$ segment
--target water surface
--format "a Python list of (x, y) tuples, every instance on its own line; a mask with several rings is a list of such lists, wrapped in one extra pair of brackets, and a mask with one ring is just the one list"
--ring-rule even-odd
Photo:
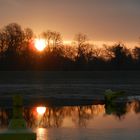
[[(37, 132), (37, 140), (93, 140), (118, 140), (118, 139), (122, 140), (126, 139), (131, 140), (139, 140), (140, 138), (140, 132), (139, 134), (140, 126), (140, 102), (135, 100), (124, 103), (117, 103), (114, 105), (97, 104), (76, 106), (54, 106), (46, 107), (46, 111), (44, 115), (39, 115), (36, 110), (37, 106), (29, 107), (24, 108), (23, 114), (25, 119), (26, 119), (28, 127), (32, 128), (33, 130)], [(2, 108), (1, 106), (0, 113), (0, 120), (1, 128), (7, 128), (7, 126), (12, 115), (12, 111), (11, 108)]]

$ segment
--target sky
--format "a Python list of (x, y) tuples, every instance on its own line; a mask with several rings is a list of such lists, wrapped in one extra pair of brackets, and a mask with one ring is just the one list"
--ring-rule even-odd
[(99, 41), (115, 41), (134, 42), (138, 42), (138, 38), (140, 37), (140, 0), (0, 0), (0, 28), (10, 23), (15, 22), (19, 24), (23, 27), (28, 27), (32, 28), (35, 33), (38, 34), (49, 29), (51, 30), (60, 32), (63, 36), (64, 40), (73, 40), (75, 33), (82, 33), (87, 34), (89, 40)]

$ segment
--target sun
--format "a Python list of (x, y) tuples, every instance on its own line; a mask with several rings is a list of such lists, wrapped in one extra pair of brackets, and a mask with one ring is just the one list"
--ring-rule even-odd
[(46, 47), (46, 43), (45, 39), (38, 39), (38, 38), (34, 40), (35, 46), (35, 48), (39, 51), (43, 51)]

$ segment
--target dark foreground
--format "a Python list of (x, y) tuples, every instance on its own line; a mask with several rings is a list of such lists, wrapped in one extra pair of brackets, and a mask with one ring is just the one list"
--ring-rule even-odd
[(14, 94), (15, 93), (20, 93), (26, 96), (26, 95), (32, 97), (38, 96), (42, 96), (50, 98), (54, 97), (61, 98), (80, 98), (89, 99), (102, 98), (103, 94), (106, 89), (110, 89), (118, 91), (125, 91), (127, 95), (131, 95), (131, 96), (140, 94), (140, 72), (136, 71), (110, 71), (102, 72), (104, 71), (98, 72), (35, 72), (27, 71), (21, 72), (23, 71), (5, 72), (0, 72), (0, 96), (10, 96)]

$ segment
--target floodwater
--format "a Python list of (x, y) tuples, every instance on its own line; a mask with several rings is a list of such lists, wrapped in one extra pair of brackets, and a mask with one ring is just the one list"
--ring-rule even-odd
[[(8, 127), (9, 122), (12, 117), (12, 100), (11, 102), (12, 96), (18, 93), (23, 95), (24, 101), (24, 107), (23, 114), (29, 128), (33, 129), (37, 134), (37, 140), (140, 140), (140, 101), (136, 100), (131, 100), (134, 96), (140, 99), (140, 72), (127, 71), (121, 71), (117, 72), (113, 71), (105, 72), (29, 72), (31, 71), (23, 72), (14, 72), (0, 72), (0, 129), (4, 129)], [(111, 89), (114, 91), (124, 91), (127, 97), (129, 97), (129, 101), (122, 102), (111, 105), (105, 105), (104, 103), (98, 102), (95, 103), (96, 100), (104, 100), (104, 93), (106, 89)], [(46, 111), (44, 115), (39, 115), (36, 110), (37, 106), (41, 103), (46, 106)], [(47, 99), (50, 102), (46, 102)]]
[[(37, 111), (37, 106), (29, 107), (24, 108), (23, 113), (24, 118), (27, 122), (27, 126), (33, 129), (37, 134), (37, 140), (119, 140), (140, 140), (140, 102), (136, 100), (133, 100), (128, 102), (122, 103), (116, 103), (112, 105), (98, 104), (87, 105), (81, 106), (58, 106), (46, 107), (46, 112), (43, 114), (39, 114)], [(0, 108), (0, 124), (1, 128), (7, 127), (10, 119), (12, 115), (12, 109), (8, 108)]]

